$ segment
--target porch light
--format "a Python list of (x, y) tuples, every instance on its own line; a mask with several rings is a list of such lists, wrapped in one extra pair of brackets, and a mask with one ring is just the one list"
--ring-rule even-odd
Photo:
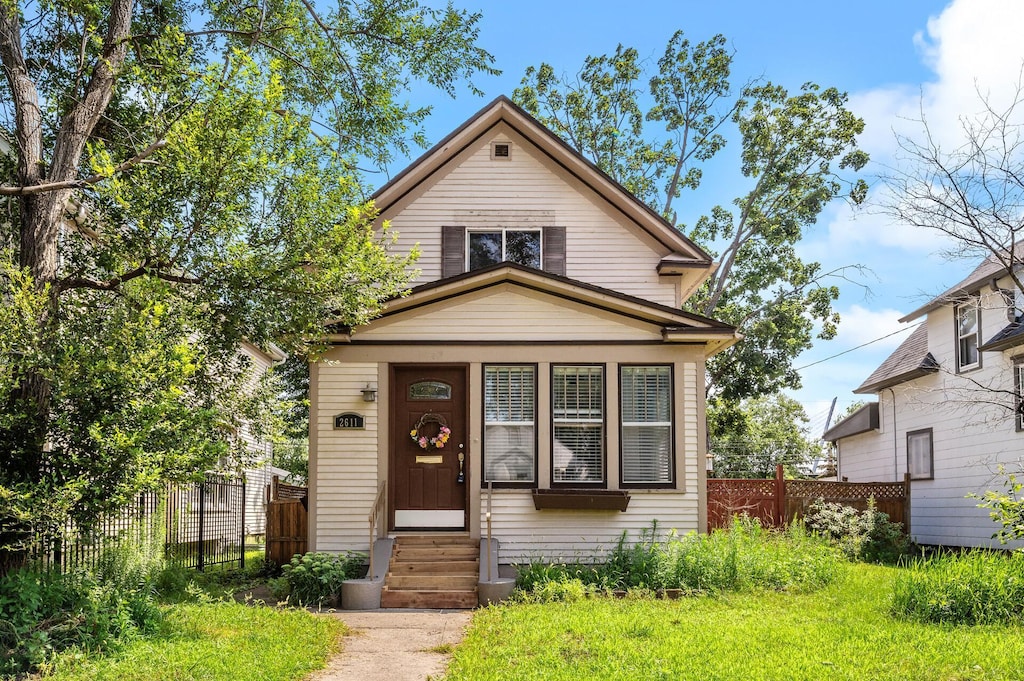
[(377, 387), (373, 384), (367, 383), (365, 388), (361, 389), (363, 396), (364, 402), (375, 402), (377, 394)]

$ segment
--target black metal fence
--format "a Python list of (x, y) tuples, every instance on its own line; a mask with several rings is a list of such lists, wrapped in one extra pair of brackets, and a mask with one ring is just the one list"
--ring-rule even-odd
[(245, 482), (211, 478), (189, 485), (168, 485), (162, 490), (141, 493), (132, 505), (115, 514), (100, 518), (87, 532), (70, 525), (47, 547), (39, 546), (34, 553), (51, 569), (66, 572), (79, 568), (95, 567), (104, 551), (119, 545), (133, 547), (159, 547), (172, 564), (202, 570), (207, 566), (235, 563), (244, 568), (245, 518)]

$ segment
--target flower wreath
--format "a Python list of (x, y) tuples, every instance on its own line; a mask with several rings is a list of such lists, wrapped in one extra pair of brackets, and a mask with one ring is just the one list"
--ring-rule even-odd
[[(442, 416), (431, 413), (427, 413), (421, 416), (410, 432), (410, 437), (421, 449), (426, 450), (432, 447), (438, 449), (443, 449), (450, 438), (451, 430)], [(439, 425), (437, 434), (431, 438), (421, 433), (423, 426), (429, 423), (434, 423)]]

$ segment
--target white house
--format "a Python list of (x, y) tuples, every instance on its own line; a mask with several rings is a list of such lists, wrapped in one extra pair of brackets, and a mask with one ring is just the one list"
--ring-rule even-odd
[(368, 550), (368, 519), (381, 488), (381, 537), (426, 533), (428, 538), (447, 534), (475, 541), (486, 534), (488, 505), (502, 564), (555, 555), (570, 557), (609, 549), (625, 529), (634, 537), (654, 520), (683, 532), (705, 527), (705, 359), (739, 340), (734, 327), (680, 309), (715, 267), (709, 255), (503, 96), (488, 105), (374, 195), (381, 216), (399, 233), (398, 250), (420, 247), (419, 277), (409, 295), (387, 303), (380, 317), (363, 327), (334, 330), (331, 349), (311, 366), (310, 491), (309, 545), (320, 551)]
[(999, 546), (990, 536), (999, 528), (970, 495), (1002, 487), (997, 473), (998, 465), (1019, 466), (1024, 452), (1024, 417), (1020, 409), (1020, 389), (1024, 372), (1024, 328), (1020, 293), (999, 258), (990, 256), (960, 283), (900, 320), (919, 323), (909, 336), (854, 392), (877, 395), (877, 399), (834, 426), (824, 436), (838, 447), (838, 476), (853, 481), (901, 480), (907, 471), (911, 478), (911, 533), (918, 543), (953, 546)]

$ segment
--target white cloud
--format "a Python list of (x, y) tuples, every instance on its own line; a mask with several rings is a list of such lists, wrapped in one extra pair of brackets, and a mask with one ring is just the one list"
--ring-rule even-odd
[[(881, 338), (889, 334), (910, 328), (907, 324), (901, 324), (898, 320), (906, 313), (890, 308), (870, 310), (858, 305), (853, 305), (845, 311), (840, 311), (841, 320), (836, 340), (831, 344), (852, 348)], [(890, 351), (899, 345), (907, 336), (903, 333), (895, 334), (871, 344), (875, 352), (883, 348)]]

